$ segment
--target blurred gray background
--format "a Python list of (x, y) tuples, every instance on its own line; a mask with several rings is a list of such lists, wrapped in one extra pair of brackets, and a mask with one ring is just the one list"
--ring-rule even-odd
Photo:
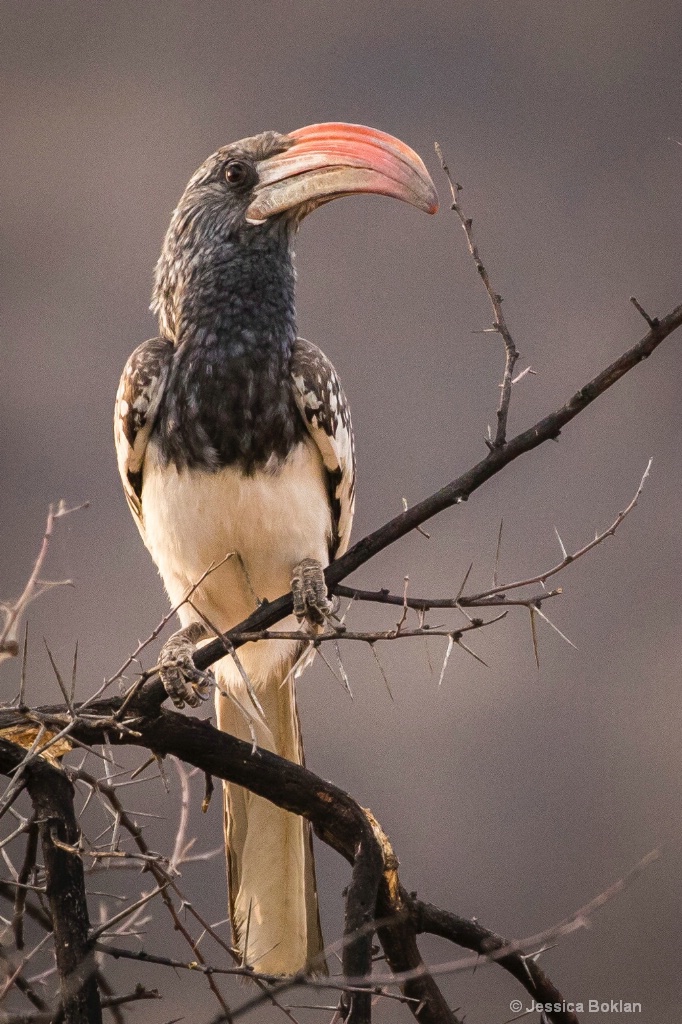
[[(86, 696), (150, 632), (166, 609), (165, 595), (119, 491), (111, 434), (112, 405), (121, 368), (133, 347), (156, 331), (147, 309), (154, 265), (171, 211), (193, 169), (219, 145), (265, 129), (289, 130), (324, 119), (367, 123), (402, 137), (424, 156), (442, 197), (435, 219), (388, 200), (366, 197), (335, 203), (305, 221), (298, 243), (300, 332), (324, 347), (342, 375), (353, 411), (360, 467), (355, 539), (483, 457), (485, 426), (493, 421), (503, 356), (498, 338), (480, 332), (492, 319), (432, 149), (441, 142), (521, 352), (520, 366), (537, 370), (514, 391), (512, 432), (551, 410), (645, 332), (645, 324), (627, 300), (633, 293), (653, 315), (682, 302), (680, 263), (682, 156), (682, 16), (676, 0), (479, 0), (410, 2), (115, 2), (4, 0), (2, 7), (1, 374), (2, 411), (1, 598), (20, 592), (37, 551), (49, 501), (92, 504), (59, 525), (46, 572), (76, 585), (47, 595), (32, 610), (28, 697), (35, 702), (59, 699), (40, 637), (45, 636), (63, 667), (80, 641), (79, 695)], [(529, 935), (561, 919), (605, 888), (652, 848), (664, 843), (662, 858), (582, 930), (545, 955), (543, 964), (569, 999), (638, 1000), (642, 1024), (680, 1019), (681, 713), (680, 336), (676, 336), (565, 430), (561, 438), (519, 461), (459, 507), (364, 567), (355, 582), (400, 589), (406, 573), (414, 595), (454, 595), (471, 560), (475, 587), (491, 580), (499, 520), (505, 518), (500, 576), (508, 579), (546, 568), (559, 559), (555, 525), (570, 551), (607, 526), (633, 495), (650, 455), (654, 467), (640, 504), (616, 536), (562, 575), (563, 596), (545, 608), (578, 649), (541, 627), (539, 672), (524, 611), (470, 642), (489, 669), (455, 649), (440, 690), (436, 685), (445, 642), (430, 641), (431, 673), (421, 640), (381, 649), (393, 703), (368, 650), (344, 652), (354, 700), (320, 662), (300, 682), (300, 698), (309, 766), (371, 807), (393, 840), (407, 888), (511, 936)], [(508, 1020), (510, 999), (524, 994), (496, 967), (450, 979), (447, 992), (471, 1024)], [(215, 1008), (200, 977), (156, 976), (169, 998), (140, 1005), (133, 1020), (208, 1019)], [(346, 867), (330, 850), (318, 851), (326, 937), (339, 938)], [(225, 916), (221, 858), (188, 869), (182, 882), (213, 921)], [(130, 794), (131, 807), (162, 810), (175, 830), (177, 787), (167, 796), (159, 785)], [(219, 800), (199, 825), (201, 850), (220, 843)], [(11, 663), (0, 677), (3, 699), (16, 692), (19, 667)], [(152, 928), (144, 945), (156, 953), (176, 940)], [(453, 958), (452, 946), (425, 945), (433, 963)], [(379, 1021), (408, 1019), (403, 1007), (378, 1009)], [(396, 621), (369, 609), (354, 621)]]

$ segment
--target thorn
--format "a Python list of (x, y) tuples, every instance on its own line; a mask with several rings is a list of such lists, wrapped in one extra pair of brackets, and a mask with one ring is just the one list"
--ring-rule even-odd
[(28, 619), (25, 625), (23, 650), (22, 659), (22, 664), (20, 680), (20, 684), (19, 699), (18, 703), (20, 708), (24, 706), (25, 700), (26, 671), (28, 643)]
[(58, 682), (61, 691), (69, 711), (72, 711), (72, 707), (65, 684), (62, 679), (52, 654), (44, 636), (43, 641), (52, 667)]
[(430, 675), (433, 679), (434, 671), (429, 649), (427, 637), (424, 637), (424, 646), (426, 655), (427, 663), (429, 670)]
[[(431, 535), (426, 531), (418, 524), (415, 528), (417, 532), (418, 532), (422, 535), (427, 539), (431, 539)], [(402, 503), (403, 511), (408, 511), (408, 503), (406, 497), (401, 498)]]
[(205, 789), (204, 796), (202, 800), (201, 808), (203, 813), (207, 813), (214, 790), (213, 778), (207, 771), (205, 774)]
[(562, 555), (564, 560), (568, 559), (568, 554), (561, 538), (557, 528), (554, 526), (555, 533), (561, 548)]
[(572, 647), (577, 650), (577, 646), (553, 623), (539, 607), (535, 607), (534, 611), (568, 644)]
[(659, 327), (660, 323), (659, 319), (656, 317), (651, 317), (644, 309), (635, 296), (630, 296), (630, 301), (645, 320), (650, 328), (654, 330)]
[(457, 645), (467, 652), (471, 656), (477, 661), (485, 667), (490, 668), (487, 662), (478, 655), (461, 640), (461, 638), (457, 640)]
[(469, 566), (466, 572), (458, 593), (456, 599), (458, 602), (462, 595), (467, 582), (473, 567), (474, 562), (472, 561)]
[(164, 788), (168, 795), (171, 791), (170, 781), (165, 771), (165, 767), (163, 763), (163, 757), (159, 755), (155, 755), (155, 757)]
[(503, 519), (501, 519), (498, 534), (495, 559), (492, 582), (495, 589), (498, 585), (498, 578), (497, 573), (501, 550), (503, 527)]
[(349, 690), (332, 666), (324, 653), (322, 643), (316, 649), (325, 665), (333, 676), (343, 687), (353, 700), (353, 694)]
[(538, 648), (536, 624), (535, 619), (535, 614), (538, 609), (532, 606), (529, 606), (530, 621), (533, 646), (537, 670), (539, 671), (540, 667)]
[(528, 366), (528, 367), (519, 373), (516, 377), (512, 379), (511, 384), (514, 385), (521, 381), (528, 375), (537, 375), (537, 371)]
[(340, 671), (344, 686), (352, 700), (353, 698), (353, 694), (351, 689), (349, 680), (342, 661), (340, 649), (338, 641), (334, 640), (334, 647)]
[(157, 759), (156, 755), (152, 755), (144, 761), (144, 763), (137, 768), (131, 773), (130, 777), (131, 781), (138, 777), (148, 767), (152, 764), (156, 763)]
[(446, 669), (454, 644), (453, 634), (448, 637), (448, 642), (439, 678), (438, 683), (438, 687), (441, 687)]
[(72, 669), (72, 674), (70, 694), (70, 701), (72, 705), (76, 694), (75, 693), (77, 673), (78, 653), (78, 641), (76, 641)]
[(371, 641), (369, 645), (375, 660), (378, 666), (391, 701), (395, 702), (393, 694), (391, 690), (389, 682), (385, 672), (375, 648), (375, 643)]

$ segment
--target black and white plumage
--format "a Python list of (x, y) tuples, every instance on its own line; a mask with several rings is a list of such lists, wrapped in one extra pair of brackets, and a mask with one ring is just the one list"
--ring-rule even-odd
[[(322, 570), (348, 546), (354, 509), (355, 469), (350, 412), (337, 374), (324, 353), (296, 335), (292, 239), (302, 216), (336, 196), (366, 191), (392, 195), (433, 213), (434, 189), (420, 159), (400, 141), (361, 126), (316, 125), (285, 136), (272, 131), (218, 150), (192, 177), (172, 218), (157, 268), (152, 307), (159, 317), (160, 336), (142, 344), (130, 357), (122, 375), (115, 410), (115, 436), (119, 469), (128, 504), (186, 632), (165, 645), (161, 660), (167, 687), (177, 703), (196, 703), (207, 681), (175, 657), (188, 637), (195, 641), (207, 627), (226, 631), (248, 616), (262, 599), (273, 600), (294, 587), (297, 611), (318, 623), (326, 610)], [(320, 971), (322, 946), (309, 827), (305, 821), (236, 786), (225, 785), (225, 823), (231, 915), (235, 940), (249, 964), (264, 972), (290, 974), (309, 966)], [(227, 657), (216, 665), (218, 726), (297, 762), (304, 761), (292, 676), (305, 642), (279, 640), (246, 645), (239, 650), (239, 664)], [(217, 566), (184, 603), (183, 599), (211, 566)], [(294, 617), (281, 628), (296, 629)]]
[[(166, 390), (175, 368), (176, 349), (169, 340), (154, 337), (140, 345), (129, 358), (120, 381), (115, 410), (115, 440), (120, 472), (128, 504), (145, 539), (142, 504), (143, 466), (152, 433), (152, 448), (157, 447), (162, 462), (172, 464), (176, 470), (200, 468), (211, 473), (222, 466), (237, 465), (246, 476), (260, 470), (273, 477), (296, 447), (312, 439), (322, 460), (331, 515), (328, 554), (331, 559), (343, 553), (348, 545), (354, 509), (355, 489), (354, 443), (349, 406), (335, 368), (320, 349), (304, 339), (297, 338), (292, 347), (288, 368), (289, 381), (282, 407), (287, 412), (280, 432), (274, 425), (266, 431), (251, 430), (251, 445), (237, 443), (246, 433), (245, 426), (239, 434), (232, 423), (222, 434), (223, 450), (211, 442), (210, 436), (201, 423), (183, 419), (176, 409), (179, 399), (169, 400)], [(185, 431), (173, 428), (173, 415), (186, 424)]]

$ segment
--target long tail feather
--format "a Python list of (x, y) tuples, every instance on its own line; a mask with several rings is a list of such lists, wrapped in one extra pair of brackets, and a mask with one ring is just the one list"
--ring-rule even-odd
[[(263, 973), (290, 975), (304, 969), (326, 974), (318, 906), (311, 829), (307, 821), (238, 786), (224, 782), (224, 822), (227, 857), (229, 899), (234, 941), (245, 963)], [(296, 704), (292, 666), (298, 652), (288, 645), (273, 659), (272, 643), (265, 678), (253, 644), (240, 649), (242, 663), (254, 686), (265, 715), (266, 727), (256, 719), (248, 725), (241, 710), (225, 693), (233, 693), (242, 705), (250, 704), (244, 681), (235, 664), (226, 658), (217, 666), (218, 687), (217, 700), (218, 727), (249, 741), (253, 729), (258, 744), (295, 763), (304, 764), (300, 725)]]

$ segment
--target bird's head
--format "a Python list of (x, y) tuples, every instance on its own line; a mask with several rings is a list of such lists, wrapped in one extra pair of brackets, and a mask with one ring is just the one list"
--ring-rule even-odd
[(188, 208), (199, 203), (204, 203), (235, 226), (247, 225), (260, 226), (275, 217), (286, 215), (297, 223), (315, 208), (336, 198), (361, 193), (376, 193), (397, 198), (431, 214), (437, 210), (437, 196), (431, 179), (420, 157), (406, 144), (387, 134), (365, 126), (339, 123), (315, 124), (284, 135), (270, 131), (223, 147), (207, 159), (191, 178), (180, 205)]
[(158, 268), (153, 306), (162, 316), (173, 294), (188, 287), (187, 273), (200, 264), (221, 264), (232, 253), (246, 248), (258, 251), (273, 235), (287, 241), (305, 216), (318, 207), (340, 197), (368, 192), (397, 198), (431, 214), (438, 209), (434, 185), (420, 157), (406, 144), (387, 134), (365, 126), (340, 123), (322, 123), (284, 134), (271, 131), (227, 145), (210, 156), (192, 176), (174, 213)]

